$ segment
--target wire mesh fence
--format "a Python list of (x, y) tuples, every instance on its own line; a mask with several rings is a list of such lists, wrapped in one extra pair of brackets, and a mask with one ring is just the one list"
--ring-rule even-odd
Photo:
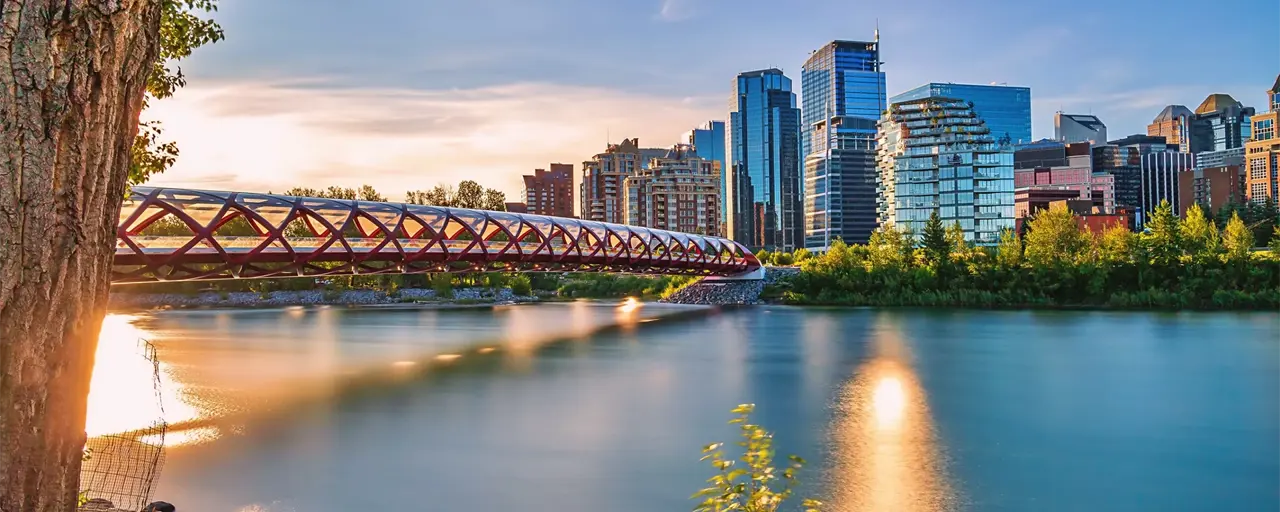
[[(87, 440), (80, 480), (80, 511), (140, 511), (146, 505), (164, 462), (165, 437), (168, 427), (164, 419), (159, 364), (154, 346), (144, 341), (138, 341), (139, 357), (145, 358), (151, 370), (154, 396), (143, 399), (155, 400), (158, 416), (145, 428), (114, 434), (92, 437)], [(131, 397), (120, 397), (122, 401)]]

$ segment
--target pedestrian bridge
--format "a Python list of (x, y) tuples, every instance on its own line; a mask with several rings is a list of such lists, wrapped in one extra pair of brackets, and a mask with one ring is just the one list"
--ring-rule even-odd
[(406, 204), (168, 188), (134, 187), (123, 205), (118, 224), (112, 279), (115, 284), (140, 282), (312, 276), (491, 271), (598, 272), (736, 277), (758, 275), (762, 266), (744, 246), (723, 238), (549, 216)]

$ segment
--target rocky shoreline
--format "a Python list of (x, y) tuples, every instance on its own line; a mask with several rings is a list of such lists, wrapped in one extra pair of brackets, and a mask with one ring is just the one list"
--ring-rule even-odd
[(661, 302), (684, 304), (707, 305), (751, 305), (763, 303), (760, 296), (765, 287), (799, 273), (799, 269), (795, 267), (766, 267), (764, 279), (745, 281), (717, 280), (703, 280), (680, 289), (661, 300)]
[(112, 293), (109, 304), (111, 309), (204, 308), (231, 308), (330, 305), (359, 306), (416, 303), (469, 304), (531, 302), (542, 300), (541, 295), (518, 296), (508, 288), (495, 289), (485, 288), (463, 288), (453, 290), (452, 297), (440, 297), (434, 289), (401, 289), (390, 293), (379, 290), (348, 290), (344, 291), (322, 290), (278, 291), (264, 293), (250, 292), (208, 292), (196, 294), (161, 293)]

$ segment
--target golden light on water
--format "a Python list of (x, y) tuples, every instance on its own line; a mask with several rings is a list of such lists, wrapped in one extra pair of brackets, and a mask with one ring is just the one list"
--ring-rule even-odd
[(618, 311), (622, 313), (631, 313), (636, 311), (642, 307), (642, 303), (635, 297), (627, 297), (618, 307)]
[(873, 357), (860, 366), (841, 394), (832, 430), (834, 446), (832, 467), (828, 475), (833, 496), (830, 505), (835, 511), (864, 512), (894, 511), (909, 512), (938, 512), (954, 510), (959, 501), (947, 478), (945, 461), (935, 437), (925, 392), (911, 365), (909, 349), (890, 322), (881, 322), (873, 340)]
[[(157, 367), (144, 355), (143, 342), (154, 338), (153, 334), (137, 327), (138, 316), (109, 314), (104, 319), (95, 358), (95, 364), (90, 387), (85, 432), (91, 437), (135, 431), (152, 427), (162, 419), (171, 425), (200, 418), (199, 412), (183, 400), (184, 388), (169, 376), (167, 365), (160, 363), (157, 383)], [(167, 436), (165, 444), (173, 444)]]
[(900, 427), (906, 407), (906, 398), (901, 381), (893, 376), (887, 376), (880, 379), (876, 385), (871, 403), (873, 416), (879, 429), (892, 429)]

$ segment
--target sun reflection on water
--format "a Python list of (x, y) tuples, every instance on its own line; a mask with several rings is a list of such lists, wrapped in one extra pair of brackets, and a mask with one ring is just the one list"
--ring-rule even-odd
[(873, 357), (861, 366), (841, 394), (832, 431), (834, 445), (832, 466), (829, 474), (833, 510), (867, 512), (892, 511), (915, 512), (942, 512), (956, 509), (959, 501), (947, 478), (944, 458), (937, 444), (924, 390), (911, 366), (910, 353), (892, 321), (882, 317), (873, 341)]
[[(201, 418), (199, 412), (184, 400), (185, 388), (169, 376), (170, 368), (164, 362), (159, 363), (157, 383), (157, 368), (145, 355), (143, 343), (154, 338), (153, 334), (137, 327), (138, 316), (109, 313), (104, 319), (95, 356), (95, 364), (91, 381), (86, 420), (86, 433), (91, 437), (131, 432), (149, 428), (161, 419), (172, 425)], [(180, 444), (187, 436), (171, 434), (166, 437), (166, 445)]]

